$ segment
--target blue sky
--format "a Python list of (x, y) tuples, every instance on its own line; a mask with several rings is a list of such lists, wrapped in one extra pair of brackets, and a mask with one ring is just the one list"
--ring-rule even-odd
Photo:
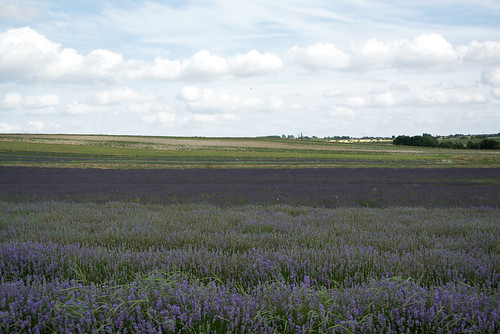
[(254, 1), (218, 0), (186, 1), (22, 1), (0, 0), (0, 132), (130, 134), (192, 136), (257, 136), (279, 134), (374, 136), (413, 134), (496, 133), (500, 131), (500, 1), (488, 0), (393, 1), (371, 0), (329, 1), (325, 0)]

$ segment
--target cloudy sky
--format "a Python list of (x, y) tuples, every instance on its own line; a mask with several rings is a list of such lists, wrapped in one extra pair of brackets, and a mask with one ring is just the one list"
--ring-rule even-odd
[(156, 1), (94, 0), (81, 1), (41, 0), (0, 0), (0, 132), (126, 134), (192, 136), (258, 136), (302, 133), (311, 136), (388, 136), (402, 134), (498, 133), (500, 129), (500, 0), (286, 0), (282, 1), (254, 0), (178, 0)]

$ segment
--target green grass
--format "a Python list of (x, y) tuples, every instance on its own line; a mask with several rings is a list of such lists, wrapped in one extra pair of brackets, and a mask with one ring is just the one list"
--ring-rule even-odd
[(251, 138), (190, 138), (103, 136), (66, 136), (0, 135), (0, 166), (28, 166), (122, 168), (136, 168), (235, 167), (337, 167), (341, 166), (358, 167), (500, 167), (500, 152), (473, 150), (453, 150), (449, 149), (396, 147), (388, 143), (381, 142), (365, 143), (336, 143), (332, 142)]

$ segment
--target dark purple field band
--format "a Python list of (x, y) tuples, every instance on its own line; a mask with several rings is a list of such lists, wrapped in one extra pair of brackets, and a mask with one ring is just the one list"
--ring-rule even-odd
[(11, 167), (0, 167), (0, 200), (43, 200), (102, 201), (131, 200), (155, 203), (208, 203), (218, 205), (278, 204), (326, 207), (355, 206), (383, 207), (398, 206), (448, 207), (453, 206), (467, 207), (486, 206), (498, 207), (500, 203), (500, 168), (401, 169), (358, 168), (312, 169), (141, 169), (134, 170)]

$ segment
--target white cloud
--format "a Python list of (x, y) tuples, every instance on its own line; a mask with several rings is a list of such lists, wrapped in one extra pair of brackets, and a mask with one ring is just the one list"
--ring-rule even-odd
[(0, 108), (5, 109), (16, 109), (20, 107), (21, 105), (22, 99), (22, 95), (17, 93), (10, 93), (5, 95), (0, 104)]
[(94, 106), (88, 105), (90, 104), (83, 103), (76, 101), (74, 101), (67, 105), (66, 110), (68, 114), (76, 115), (80, 115), (99, 112), (98, 111), (98, 109)]
[(173, 125), (177, 118), (176, 114), (171, 112), (160, 112), (152, 114), (146, 115), (145, 115), (141, 117), (142, 122), (146, 124), (152, 124), (159, 123), (163, 125)]
[(418, 102), (424, 104), (444, 104), (449, 102), (449, 95), (442, 91), (424, 91), (419, 93), (416, 97)]
[(143, 95), (134, 91), (134, 90), (129, 87), (123, 87), (110, 90), (101, 90), (95, 93), (95, 103), (102, 105), (112, 105), (136, 103), (145, 102), (154, 100), (154, 96), (150, 95)]
[(61, 128), (60, 124), (52, 122), (38, 121), (30, 121), (29, 123), (28, 121), (28, 126), (33, 129), (37, 131), (46, 130), (52, 130)]
[(0, 133), (8, 133), (17, 132), (21, 130), (21, 128), (18, 124), (0, 123)]
[(312, 70), (327, 69), (331, 70), (338, 69), (344, 69), (350, 66), (351, 61), (350, 56), (346, 54), (341, 50), (337, 49), (334, 44), (328, 43), (317, 43), (306, 48), (302, 48), (297, 46), (292, 47), (288, 52), (288, 59), (293, 63), (303, 66), (308, 69)]
[(33, 96), (29, 96), (24, 99), (22, 104), (24, 108), (33, 109), (40, 109), (58, 106), (60, 103), (59, 98), (57, 94), (47, 94), (49, 95)]
[(342, 96), (337, 100), (339, 104), (350, 107), (355, 108), (360, 108), (368, 106), (369, 104), (368, 100), (366, 98), (358, 96)]
[(35, 96), (30, 96), (24, 97), (20, 94), (16, 93), (10, 93), (6, 94), (0, 102), (0, 109), (12, 110), (17, 109), (28, 109), (32, 113), (49, 113), (54, 111), (54, 107), (60, 106), (60, 101), (57, 94), (51, 94)]
[[(62, 48), (60, 44), (51, 41), (31, 28), (10, 29), (0, 35), (0, 75), (3, 80), (26, 83), (49, 82), (84, 83), (95, 83), (99, 82), (112, 83), (129, 80), (210, 81), (271, 74), (285, 69), (285, 65), (280, 57), (271, 53), (261, 53), (256, 50), (224, 58), (206, 50), (202, 50), (183, 60), (173, 60), (157, 57), (151, 61), (133, 59), (127, 60), (119, 53), (103, 49), (95, 49), (85, 56), (70, 48)], [(411, 68), (421, 70), (439, 66), (457, 64), (461, 61), (495, 63), (500, 57), (500, 42), (471, 42), (468, 46), (455, 48), (440, 34), (431, 33), (419, 35), (412, 39), (403, 39), (384, 42), (373, 38), (362, 44), (352, 45), (349, 54), (330, 43), (319, 43), (305, 47), (294, 46), (285, 53), (288, 63), (297, 65), (312, 71), (331, 70), (365, 70), (385, 68)], [(485, 82), (495, 84), (495, 73), (484, 78)]]
[(482, 79), (483, 83), (497, 87), (500, 87), (500, 67), (492, 70), (486, 71), (484, 71), (482, 75)]
[(439, 34), (432, 33), (430, 34), (423, 34), (418, 36), (411, 40), (406, 40), (406, 39), (396, 42), (396, 63), (400, 63), (411, 66), (426, 65), (431, 65), (445, 63), (452, 63), (457, 62), (459, 58), (457, 53), (449, 42)]
[(181, 93), (177, 95), (178, 99), (184, 102), (188, 110), (198, 113), (207, 113), (211, 114), (220, 113), (242, 112), (262, 110), (278, 110), (282, 108), (283, 103), (280, 99), (272, 97), (267, 97), (263, 98), (259, 97), (245, 97), (230, 91), (216, 92), (211, 89), (202, 89), (192, 86), (189, 86), (182, 88)]
[(371, 105), (375, 107), (388, 107), (393, 106), (396, 104), (396, 100), (391, 93), (381, 93), (383, 94), (378, 94), (371, 97)]
[(0, 74), (4, 80), (28, 82), (65, 82), (78, 83), (115, 82), (128, 79), (137, 80), (180, 80), (195, 81), (218, 80), (233, 76), (244, 76), (263, 75), (275, 72), (283, 67), (283, 63), (279, 57), (270, 53), (262, 54), (254, 50), (248, 53), (226, 58), (213, 54), (206, 50), (201, 50), (192, 56), (181, 61), (165, 59), (159, 56), (150, 62), (135, 59), (125, 60), (121, 54), (104, 49), (95, 49), (85, 56), (79, 54), (74, 49), (62, 48), (60, 44), (53, 42), (29, 27), (10, 29), (0, 35)]
[(157, 114), (157, 115), (159, 122), (165, 124), (174, 122), (176, 118), (176, 115), (173, 113), (161, 112)]
[(23, 4), (18, 1), (2, 0), (0, 3), (0, 20), (4, 20), (10, 22), (24, 22), (33, 20), (41, 16), (41, 12), (34, 7), (24, 4)]
[(60, 44), (53, 42), (29, 27), (10, 29), (4, 33), (0, 33), (0, 74), (8, 80), (34, 83), (38, 81), (47, 82), (45, 81), (84, 82), (106, 80), (114, 80), (116, 73), (123, 61), (122, 56), (107, 50), (98, 49), (93, 51), (86, 57), (79, 55), (74, 49), (62, 48)]
[(496, 41), (491, 41), (481, 42), (473, 41), (467, 46), (461, 46), (457, 48), (458, 51), (461, 55), (465, 61), (472, 61), (485, 63), (489, 63), (500, 64), (500, 42)]
[(466, 104), (483, 103), (487, 101), (486, 97), (482, 94), (478, 93), (474, 94), (472, 94), (461, 92), (457, 92), (452, 95), (452, 101), (462, 104)]
[(445, 38), (438, 34), (432, 33), (419, 35), (410, 40), (406, 39), (396, 40), (385, 42), (373, 38), (363, 44), (352, 46), (353, 57), (355, 61), (354, 67), (359, 68), (404, 67), (415, 67), (419, 69), (423, 67), (431, 67), (444, 64), (453, 64), (460, 61), (460, 57), (458, 53), (451, 44)]
[(9, 29), (4, 33), (0, 33), (0, 74), (4, 79), (17, 80), (28, 80), (35, 76), (55, 59), (60, 50), (60, 45), (51, 42), (31, 28), (26, 27), (17, 29)]
[(496, 88), (492, 90), (492, 95), (497, 98), (500, 98), (500, 88)]
[(200, 100), (203, 98), (203, 94), (201, 90), (196, 87), (192, 86), (182, 87), (181, 93), (176, 97), (186, 102), (195, 102)]
[(200, 114), (197, 113), (193, 114), (192, 118), (195, 122), (206, 123), (214, 123), (219, 117), (218, 115), (214, 115)]
[(232, 73), (236, 76), (247, 76), (262, 75), (276, 72), (284, 68), (283, 60), (276, 55), (269, 53), (262, 54), (255, 50), (252, 50), (245, 54), (239, 54), (234, 57), (229, 57), (229, 65)]
[(365, 70), (389, 67), (418, 68), (419, 70), (423, 67), (432, 67), (445, 64), (454, 64), (460, 61), (460, 55), (449, 42), (439, 34), (420, 34), (412, 39), (403, 39), (384, 42), (373, 38), (364, 43), (351, 46), (351, 55), (329, 43), (317, 43), (306, 48), (294, 47), (288, 51), (288, 58), (291, 62), (312, 70), (328, 69), (326, 70), (339, 69)]
[(336, 117), (347, 117), (351, 118), (355, 117), (355, 113), (354, 112), (351, 108), (340, 106), (336, 106), (330, 111), (330, 115)]
[(182, 73), (181, 77), (186, 78), (192, 78), (197, 80), (202, 79), (211, 79), (222, 78), (229, 74), (229, 69), (227, 61), (223, 58), (219, 56), (211, 54), (208, 50), (202, 50), (193, 55), (192, 57), (184, 61), (182, 68)]

